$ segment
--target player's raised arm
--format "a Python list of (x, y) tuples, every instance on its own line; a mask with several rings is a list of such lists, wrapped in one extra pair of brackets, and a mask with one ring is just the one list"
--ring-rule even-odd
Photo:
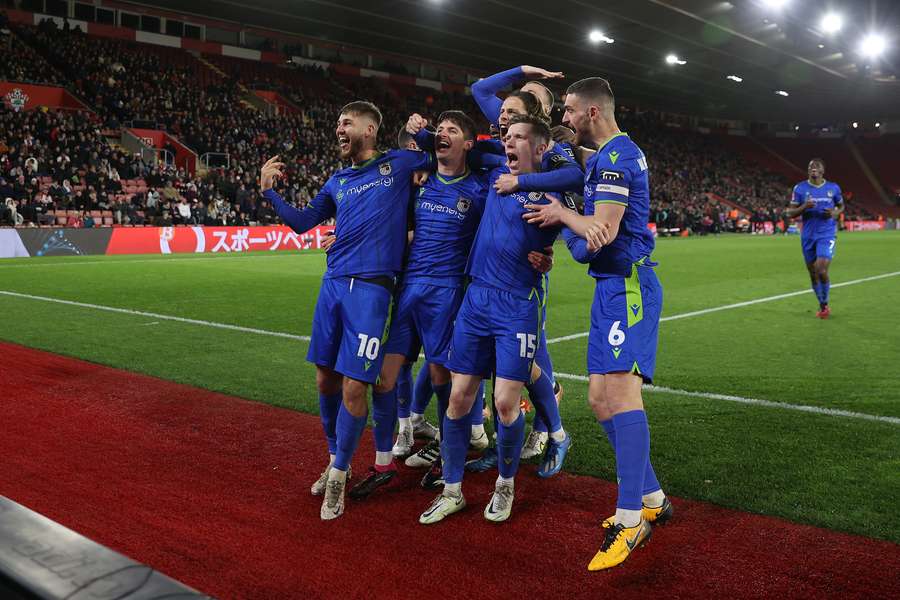
[(279, 157), (275, 156), (267, 161), (261, 169), (260, 184), (264, 197), (271, 202), (274, 209), (283, 222), (298, 233), (304, 233), (319, 224), (335, 215), (336, 207), (329, 190), (329, 180), (305, 209), (299, 210), (284, 201), (283, 197), (273, 189), (275, 181), (283, 177), (284, 163), (279, 161)]
[[(508, 86), (514, 85), (525, 79), (531, 80), (561, 78), (565, 75), (561, 72), (553, 72), (540, 68), (525, 65), (489, 76), (472, 84), (471, 89), (473, 97), (484, 115), (492, 123), (497, 123), (499, 119), (502, 100), (497, 97), (497, 93)], [(525, 90), (533, 92), (543, 104), (547, 99), (540, 97), (549, 95), (549, 90), (542, 85), (535, 83), (534, 87), (543, 89)], [(549, 104), (552, 107), (552, 95), (550, 95)], [(549, 112), (549, 105), (545, 110)]]

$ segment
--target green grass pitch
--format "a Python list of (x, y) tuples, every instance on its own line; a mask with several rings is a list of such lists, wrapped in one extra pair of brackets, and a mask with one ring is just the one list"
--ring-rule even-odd
[[(874, 421), (648, 390), (644, 397), (652, 427), (652, 460), (667, 492), (744, 510), (900, 542), (900, 423)], [(812, 293), (661, 323), (656, 384), (663, 387), (900, 418), (900, 275), (832, 289), (832, 319), (823, 322), (813, 317), (817, 306)], [(0, 290), (308, 336), (325, 257), (321, 252), (161, 257), (80, 257), (0, 260)], [(304, 361), (307, 342), (0, 294), (0, 339), (307, 412), (318, 410), (313, 368)], [(796, 237), (725, 236), (717, 238), (662, 239), (654, 256), (665, 292), (664, 317), (806, 289), (810, 287)], [(562, 409), (565, 424), (576, 440), (566, 469), (615, 480), (613, 455), (586, 405), (586, 383), (562, 378), (566, 393)], [(586, 331), (593, 286), (583, 266), (572, 262), (563, 245), (557, 245), (547, 325), (549, 339)], [(840, 234), (831, 273), (833, 284), (900, 271), (900, 232)], [(552, 344), (550, 351), (558, 373), (584, 375), (586, 342), (584, 337)]]

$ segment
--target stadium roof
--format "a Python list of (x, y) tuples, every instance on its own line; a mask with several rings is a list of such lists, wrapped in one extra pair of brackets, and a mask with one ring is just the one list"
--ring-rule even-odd
[[(504, 0), (257, 0), (252, 8), (231, 0), (199, 0), (191, 4), (191, 12), (222, 19), (469, 68), (478, 72), (492, 72), (523, 63), (564, 71), (570, 79), (593, 75), (607, 76), (619, 98), (647, 107), (703, 116), (771, 121), (835, 122), (872, 120), (900, 116), (900, 2), (865, 0), (770, 0), (722, 2), (710, 0), (546, 0), (541, 2)], [(862, 40), (872, 32), (886, 36), (887, 47), (879, 57), (867, 58), (859, 50)], [(844, 27), (830, 35), (822, 30), (827, 7), (841, 16)], [(184, 12), (179, 0), (154, 0), (148, 4)]]

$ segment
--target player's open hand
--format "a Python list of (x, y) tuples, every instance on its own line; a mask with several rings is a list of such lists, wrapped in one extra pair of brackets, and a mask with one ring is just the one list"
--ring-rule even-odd
[(408, 119), (406, 126), (406, 131), (411, 135), (415, 135), (427, 126), (428, 121), (418, 113), (413, 113)]
[(815, 208), (816, 204), (812, 199), (807, 199), (803, 206), (803, 207), (806, 211), (807, 210)]
[(279, 156), (276, 155), (268, 160), (263, 166), (261, 170), (260, 183), (261, 190), (265, 191), (272, 188), (275, 179), (284, 177), (282, 171), (285, 163), (279, 162)]
[(593, 223), (586, 232), (585, 238), (587, 242), (587, 249), (591, 252), (596, 252), (602, 247), (611, 243), (612, 239), (609, 223)]
[(542, 251), (531, 251), (528, 255), (529, 262), (534, 269), (540, 273), (547, 273), (553, 268), (553, 246), (548, 246)]
[(828, 218), (831, 218), (833, 215), (833, 209), (829, 208), (825, 208), (827, 209), (823, 209), (823, 215)]
[(321, 248), (327, 253), (332, 247), (336, 240), (335, 233), (332, 231), (326, 233), (321, 243)]
[(527, 65), (522, 65), (522, 71), (526, 78), (531, 79), (552, 79), (563, 78), (564, 74), (561, 72), (553, 72), (540, 68)]
[(550, 202), (547, 204), (525, 204), (524, 207), (528, 212), (524, 213), (522, 218), (530, 224), (534, 224), (543, 227), (549, 227), (562, 224), (562, 220), (565, 209), (557, 197), (549, 194), (545, 194), (545, 198)]
[(501, 194), (509, 194), (518, 191), (519, 187), (518, 182), (518, 176), (506, 173), (499, 176), (494, 184), (494, 188)]

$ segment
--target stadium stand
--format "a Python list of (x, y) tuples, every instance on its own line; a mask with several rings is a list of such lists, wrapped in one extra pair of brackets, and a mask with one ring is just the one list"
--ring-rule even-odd
[[(376, 78), (362, 78), (310, 65), (275, 64), (219, 55), (202, 55), (181, 49), (88, 35), (77, 30), (63, 31), (49, 19), (36, 26), (15, 24), (5, 41), (9, 51), (0, 71), (0, 79), (63, 85), (82, 99), (95, 113), (31, 111), (21, 115), (3, 107), (1, 144), (9, 148), (0, 161), (0, 200), (11, 197), (16, 209), (4, 211), (5, 224), (40, 225), (140, 225), (272, 223), (276, 217), (259, 195), (256, 177), (263, 160), (276, 154), (288, 159), (289, 200), (304, 207), (339, 163), (333, 137), (334, 119), (341, 105), (355, 98), (370, 99), (383, 109), (382, 146), (394, 146), (396, 133), (412, 111), (434, 118), (445, 108), (461, 108), (478, 117), (479, 131), (489, 130), (469, 95), (443, 92)], [(779, 222), (793, 184), (805, 177), (805, 162), (812, 156), (822, 156), (828, 165), (828, 175), (848, 191), (848, 218), (869, 218), (891, 212), (840, 140), (765, 138), (708, 134), (671, 127), (672, 117), (624, 109), (618, 121), (643, 146), (653, 170), (654, 192), (652, 220), (663, 233), (753, 231), (764, 221)], [(122, 127), (136, 125), (165, 129), (199, 155), (221, 157), (193, 175), (170, 164), (150, 165), (117, 145)], [(890, 189), (900, 188), (884, 159), (898, 145), (896, 137), (858, 140), (861, 153)]]

